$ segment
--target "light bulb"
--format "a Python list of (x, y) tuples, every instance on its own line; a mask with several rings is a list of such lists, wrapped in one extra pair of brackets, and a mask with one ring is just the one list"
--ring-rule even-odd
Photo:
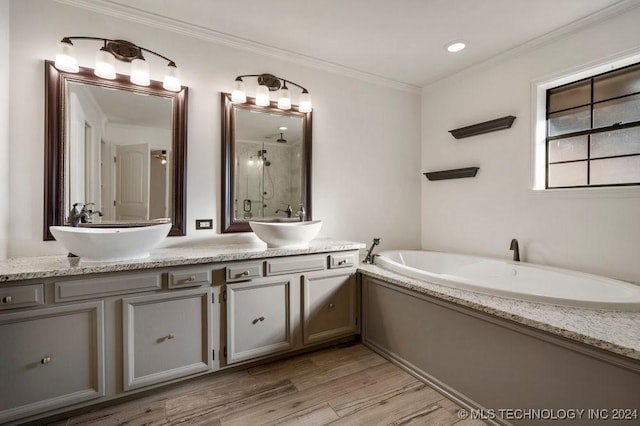
[(70, 40), (64, 40), (59, 43), (58, 50), (59, 50), (55, 58), (55, 67), (62, 71), (73, 73), (77, 73), (79, 69), (78, 63), (74, 53), (74, 47)]
[(280, 92), (280, 96), (278, 100), (278, 108), (280, 109), (287, 110), (291, 108), (291, 99), (289, 91), (286, 85), (286, 83), (281, 90)]
[(181, 84), (180, 77), (180, 73), (176, 66), (174, 62), (170, 62), (167, 68), (166, 73), (164, 77), (163, 84), (163, 88), (169, 91), (178, 92), (182, 89)]
[(246, 94), (243, 81), (242, 78), (238, 77), (235, 81), (235, 88), (232, 92), (231, 99), (233, 103), (245, 103), (246, 101)]
[(312, 105), (310, 95), (305, 89), (302, 93), (300, 97), (298, 111), (304, 113), (311, 112), (312, 110)]
[(95, 61), (94, 74), (99, 77), (107, 79), (116, 79), (115, 64), (115, 57), (104, 47), (97, 52)]
[(261, 106), (269, 106), (270, 104), (269, 90), (267, 86), (265, 85), (259, 85), (256, 90), (256, 96), (255, 101), (256, 105)]
[(149, 73), (149, 67), (145, 60), (137, 58), (131, 62), (131, 72), (130, 81), (134, 84), (144, 86), (149, 86), (150, 82)]

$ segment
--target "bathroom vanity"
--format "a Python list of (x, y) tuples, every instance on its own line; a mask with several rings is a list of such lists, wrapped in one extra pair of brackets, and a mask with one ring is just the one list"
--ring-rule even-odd
[(65, 256), (15, 259), (2, 262), (0, 272), (0, 372), (3, 383), (0, 393), (0, 423), (33, 419), (117, 398), (164, 384), (276, 356), (353, 338), (360, 331), (359, 298), (356, 277), (360, 244), (326, 239), (313, 240), (308, 249), (286, 250), (257, 248), (253, 245), (216, 246), (184, 249), (157, 249), (149, 259), (125, 262), (71, 265)]

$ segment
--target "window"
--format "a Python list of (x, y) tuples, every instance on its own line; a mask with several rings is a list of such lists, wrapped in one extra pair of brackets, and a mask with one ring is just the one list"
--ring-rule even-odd
[(546, 93), (546, 183), (545, 188), (565, 188), (634, 185), (640, 185), (640, 63), (548, 89)]

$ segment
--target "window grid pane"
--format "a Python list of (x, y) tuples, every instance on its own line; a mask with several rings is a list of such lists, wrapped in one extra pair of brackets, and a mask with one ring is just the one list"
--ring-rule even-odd
[[(547, 188), (631, 185), (640, 185), (640, 111), (640, 63), (635, 65), (548, 90), (547, 95)], [(628, 123), (626, 128), (616, 129), (618, 123)]]

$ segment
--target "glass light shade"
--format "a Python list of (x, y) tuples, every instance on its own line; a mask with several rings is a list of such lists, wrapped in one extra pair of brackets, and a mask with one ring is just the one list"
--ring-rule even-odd
[(265, 85), (259, 85), (256, 90), (256, 96), (255, 101), (256, 105), (261, 106), (269, 106), (270, 104), (269, 90), (267, 86)]
[(246, 101), (246, 94), (243, 81), (241, 80), (236, 80), (235, 88), (232, 92), (231, 98), (232, 102), (237, 103), (245, 103)]
[(97, 52), (96, 57), (94, 70), (94, 74), (99, 77), (107, 79), (116, 79), (115, 64), (115, 57), (109, 52), (102, 49)]
[(130, 81), (134, 84), (144, 86), (149, 86), (150, 82), (149, 71), (149, 67), (145, 60), (141, 59), (134, 59), (131, 63), (131, 70)]
[(66, 72), (77, 73), (79, 69), (78, 63), (74, 53), (74, 47), (72, 44), (65, 42), (60, 42), (58, 52), (55, 58), (55, 67), (60, 70)]
[(306, 91), (301, 94), (299, 102), (299, 112), (305, 113), (313, 111), (312, 110), (312, 105), (310, 95), (310, 94)]
[(280, 92), (280, 96), (278, 100), (278, 108), (280, 109), (287, 110), (291, 108), (291, 99), (289, 91), (285, 86)]
[(181, 86), (180, 73), (176, 66), (170, 64), (167, 68), (166, 73), (164, 77), (163, 84), (163, 89), (170, 91), (178, 92), (182, 89)]

